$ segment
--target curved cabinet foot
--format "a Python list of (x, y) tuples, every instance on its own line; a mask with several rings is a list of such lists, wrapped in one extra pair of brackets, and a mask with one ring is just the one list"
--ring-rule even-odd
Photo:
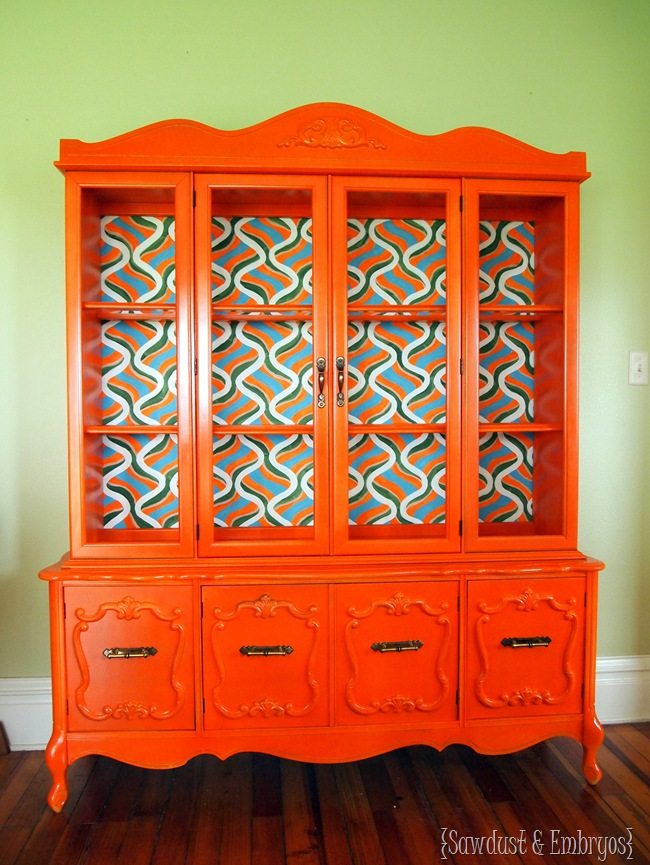
[(68, 790), (66, 778), (67, 766), (67, 749), (63, 731), (55, 729), (49, 741), (46, 751), (46, 762), (51, 773), (53, 782), (48, 795), (48, 804), (53, 811), (60, 812), (64, 806), (68, 795)]
[(602, 779), (602, 771), (596, 761), (597, 752), (604, 740), (604, 731), (596, 714), (593, 712), (585, 717), (583, 732), (583, 772), (586, 779), (590, 784), (595, 785)]

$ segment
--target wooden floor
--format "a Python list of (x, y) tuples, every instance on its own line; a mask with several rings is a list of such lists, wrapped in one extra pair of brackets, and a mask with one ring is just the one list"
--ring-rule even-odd
[[(379, 757), (343, 765), (301, 764), (260, 755), (239, 755), (222, 762), (205, 755), (176, 770), (150, 771), (124, 765), (106, 758), (83, 758), (69, 770), (70, 797), (62, 814), (52, 814), (44, 803), (50, 782), (41, 752), (19, 752), (0, 757), (0, 865), (261, 865), (431, 865), (440, 861), (469, 863), (548, 863), (650, 862), (650, 724), (607, 726), (607, 740), (599, 755), (605, 778), (595, 789), (586, 784), (580, 773), (581, 748), (574, 742), (558, 739), (510, 756), (482, 757), (463, 747), (451, 747), (440, 753), (424, 747), (407, 748)], [(484, 844), (483, 852), (471, 852), (475, 844)]]

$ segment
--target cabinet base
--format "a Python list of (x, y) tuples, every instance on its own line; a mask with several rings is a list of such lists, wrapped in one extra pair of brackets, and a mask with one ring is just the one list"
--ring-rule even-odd
[(166, 769), (175, 768), (202, 754), (210, 754), (222, 760), (240, 752), (256, 752), (303, 762), (320, 763), (340, 763), (364, 759), (402, 747), (424, 745), (440, 750), (452, 745), (467, 745), (480, 754), (495, 755), (512, 753), (551, 738), (565, 736), (583, 744), (583, 771), (587, 781), (593, 785), (601, 779), (602, 773), (596, 761), (597, 752), (604, 738), (602, 727), (594, 713), (587, 717), (567, 718), (541, 722), (495, 722), (461, 726), (440, 725), (427, 728), (379, 728), (373, 727), (302, 729), (292, 730), (291, 735), (281, 732), (242, 731), (213, 734), (119, 734), (98, 736), (54, 731), (46, 752), (46, 757), (53, 781), (48, 798), (50, 807), (57, 812), (62, 810), (68, 795), (66, 776), (68, 766), (83, 756), (100, 755), (148, 769)]

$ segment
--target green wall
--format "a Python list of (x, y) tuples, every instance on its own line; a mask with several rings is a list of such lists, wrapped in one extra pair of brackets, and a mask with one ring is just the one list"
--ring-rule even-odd
[(650, 478), (650, 388), (627, 386), (627, 351), (650, 348), (650, 269), (646, 263), (650, 229), (648, 143), (650, 139), (650, 3), (644, 0), (338, 0), (110, 0), (3, 0), (0, 10), (2, 136), (0, 166), (0, 434), (2, 443), (0, 538), (0, 678), (48, 675), (47, 591), (35, 576), (39, 568), (57, 559), (67, 546), (63, 270), (63, 180), (52, 166), (61, 137), (98, 140), (159, 119), (184, 116), (227, 129), (245, 126), (305, 102), (332, 100), (356, 104), (416, 131), (432, 133), (463, 125), (489, 125), (550, 151), (587, 150), (592, 179), (583, 187), (581, 451), (581, 548), (608, 563), (601, 589), (599, 655), (649, 654)]

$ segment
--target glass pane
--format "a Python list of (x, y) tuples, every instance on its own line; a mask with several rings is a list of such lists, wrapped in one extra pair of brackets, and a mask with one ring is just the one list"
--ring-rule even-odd
[(534, 421), (535, 327), (534, 322), (485, 322), (479, 325), (479, 402), (480, 420), (484, 422)]
[(213, 421), (222, 425), (245, 424), (294, 424), (313, 422), (312, 323), (308, 321), (247, 321), (217, 321), (212, 324), (212, 355)]
[(348, 379), (349, 421), (354, 424), (410, 422), (415, 424), (444, 422), (446, 403), (446, 325), (440, 322), (398, 322), (382, 321), (350, 321), (348, 325)]
[(177, 528), (179, 512), (178, 503), (178, 448), (176, 435), (123, 434), (117, 433), (102, 436), (99, 457), (101, 468), (102, 504), (101, 525), (109, 529)]
[(440, 219), (369, 218), (348, 219), (348, 298), (351, 305), (375, 305), (446, 304), (446, 254), (445, 221)]
[(445, 519), (445, 473), (446, 443), (445, 436), (437, 433), (411, 434), (373, 434), (352, 435), (349, 440), (349, 525), (423, 524), (443, 523)]
[(101, 422), (108, 425), (129, 424), (162, 425), (177, 424), (176, 350), (176, 326), (174, 321), (128, 320), (121, 319), (102, 321), (100, 338), (101, 352)]
[(102, 302), (136, 303), (175, 303), (175, 221), (173, 216), (127, 215), (104, 215), (100, 221), (101, 244), (100, 249), (100, 281)]
[(251, 434), (216, 435), (213, 442), (214, 514), (214, 526), (233, 528), (240, 527), (313, 526), (314, 520), (313, 462), (314, 458), (313, 440), (311, 435), (268, 435), (255, 433)]
[(480, 302), (485, 304), (496, 303), (507, 305), (530, 305), (535, 303), (535, 225), (534, 221), (508, 220), (481, 220), (479, 226), (480, 270), (479, 274), (480, 290)]
[(479, 440), (479, 522), (484, 523), (507, 523), (530, 522), (533, 518), (533, 449), (534, 435), (530, 433), (511, 434), (499, 432), (482, 435)]
[(214, 303), (233, 305), (312, 304), (312, 219), (307, 217), (273, 216), (213, 216), (212, 221), (212, 299)]

